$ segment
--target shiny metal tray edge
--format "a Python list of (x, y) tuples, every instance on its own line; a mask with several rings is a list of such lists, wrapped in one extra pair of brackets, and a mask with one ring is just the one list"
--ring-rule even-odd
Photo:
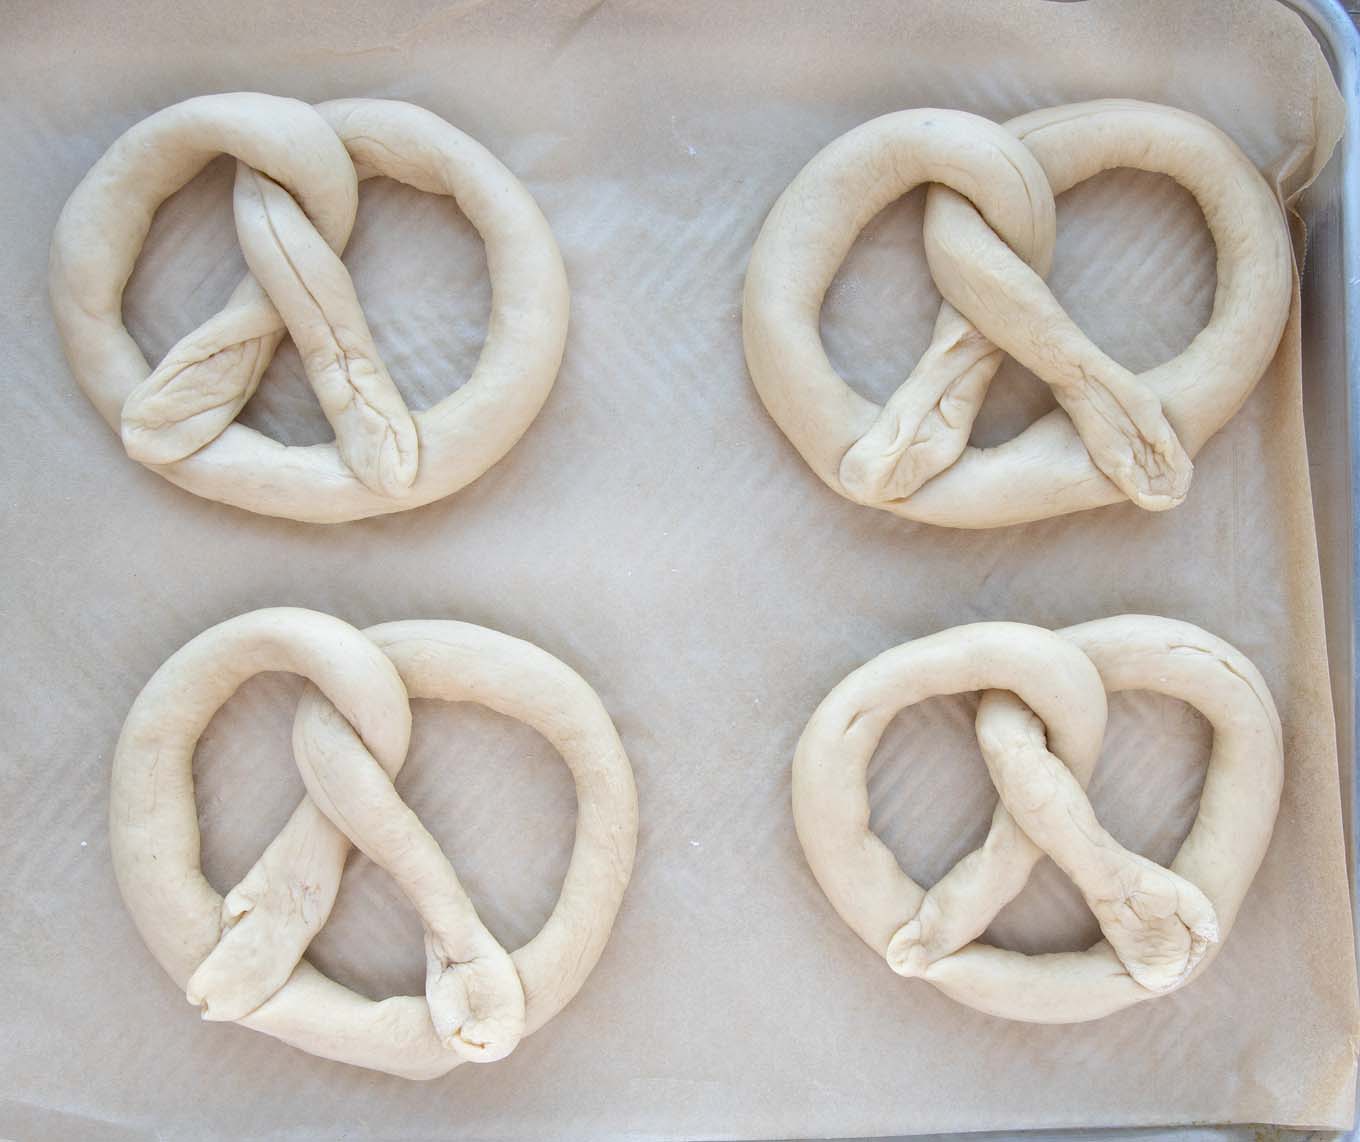
[[(1281, 0), (1301, 15), (1321, 44), (1346, 102), (1345, 134), (1331, 162), (1298, 203), (1308, 234), (1302, 277), (1304, 398), (1336, 726), (1348, 866), (1350, 873), (1353, 927), (1360, 916), (1360, 848), (1356, 831), (1360, 816), (1360, 770), (1355, 749), (1360, 738), (1360, 681), (1356, 673), (1357, 640), (1360, 636), (1360, 531), (1355, 510), (1360, 501), (1360, 269), (1360, 37), (1354, 17), (1339, 0)], [(1360, 1140), (1360, 1125), (1345, 1133), (1316, 1132), (1311, 1136)], [(1260, 1138), (1259, 1131), (1226, 1136)]]

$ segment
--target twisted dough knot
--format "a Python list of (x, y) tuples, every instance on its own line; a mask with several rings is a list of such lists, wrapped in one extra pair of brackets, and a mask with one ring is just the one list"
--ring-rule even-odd
[[(1188, 623), (1130, 614), (1052, 632), (1013, 623), (981, 623), (948, 630), (889, 650), (849, 675), (820, 703), (799, 742), (793, 769), (794, 810), (800, 840), (817, 880), (843, 919), (901, 975), (926, 979), (956, 999), (991, 1014), (1036, 1023), (1092, 1020), (1181, 986), (1202, 970), (1228, 933), (1267, 847), (1277, 812), (1283, 772), (1280, 724), (1270, 693), (1256, 668), (1236, 649)], [(979, 744), (1000, 799), (988, 837), (927, 891), (915, 884), (868, 826), (867, 765), (885, 729), (898, 711), (932, 696), (985, 689), (976, 720)], [(1216, 734), (1196, 821), (1169, 869), (1125, 849), (1100, 825), (1084, 792), (1100, 754), (1106, 718), (1106, 693), (1141, 688), (1181, 698), (1205, 714)], [(1025, 884), (1034, 865), (1046, 854), (1075, 882), (1099, 923), (1105, 940), (1085, 952), (1027, 956), (982, 944), (977, 939)]]
[[(148, 947), (208, 1020), (235, 1020), (318, 1055), (414, 1078), (434, 1077), (463, 1062), (500, 1059), (561, 1009), (583, 984), (603, 950), (631, 871), (638, 813), (631, 769), (610, 719), (590, 687), (565, 665), (533, 646), (489, 630), (454, 622), (398, 622), (361, 631), (317, 612), (282, 608), (252, 612), (213, 627), (173, 655), (150, 680), (132, 707), (116, 750), (111, 805), (112, 850), (120, 889)], [(575, 846), (557, 906), (539, 934), (521, 949), (508, 953), (485, 927), (438, 844), (398, 795), (392, 782), (405, 761), (410, 732), (409, 696), (478, 702), (533, 726), (561, 751), (575, 779), (579, 815)], [(303, 673), (313, 681), (300, 702), (293, 734), (294, 755), (308, 794), (250, 872), (222, 899), (201, 875), (191, 770), (194, 745), (216, 709), (252, 674), (279, 669)], [(302, 957), (330, 914), (351, 843), (391, 874), (422, 918), (427, 962), (425, 996), (369, 1002), (326, 978)]]
[[(326, 522), (401, 510), (445, 496), (479, 476), (512, 446), (536, 415), (556, 377), (565, 341), (569, 297), (560, 254), (545, 219), (521, 183), (484, 148), (429, 112), (405, 103), (359, 99), (310, 105), (268, 95), (241, 93), (200, 97), (166, 108), (131, 128), (108, 149), (72, 194), (57, 223), (51, 253), (50, 294), (72, 372), (107, 420), (120, 431), (127, 454), (193, 492), (262, 513)], [(431, 193), (452, 195), (484, 240), (494, 289), (488, 336), (474, 374), (461, 389), (421, 414), (411, 414), (383, 364), (341, 255), (354, 226), (360, 180), (381, 174)], [(220, 152), (237, 157), (233, 203), (237, 233), (250, 272), (219, 312), (181, 339), (152, 371), (121, 324), (122, 292), (158, 205)], [(334, 445), (285, 447), (234, 421), (258, 384), (285, 332), (292, 336), (320, 405), (337, 438)]]
[[(291, 196), (276, 182), (238, 159), (233, 197), (234, 216), (241, 248), (256, 285), (244, 282), (222, 311), (178, 342), (150, 375), (129, 394), (122, 410), (121, 433), (128, 456), (149, 465), (174, 464), (219, 437), (255, 390), (285, 331), (291, 335), (323, 412), (335, 432), (339, 456), (359, 481), (376, 494), (396, 497), (411, 486), (417, 471), (418, 445), (414, 423), (375, 346), (349, 274), (338, 256), (348, 241), (354, 218), (336, 202), (331, 211), (349, 224), (323, 237)], [(325, 162), (341, 167), (327, 172), (326, 185), (348, 191), (355, 181), (352, 161), (337, 137), (324, 148)]]
[[(912, 110), (873, 119), (831, 143), (803, 168), (772, 208), (752, 252), (744, 295), (744, 340), (749, 371), (767, 410), (821, 479), (847, 499), (927, 522), (975, 529), (1027, 521), (1128, 499), (1150, 511), (1175, 507), (1188, 493), (1194, 453), (1236, 412), (1272, 359), (1288, 316), (1293, 278), (1288, 229), (1277, 197), (1246, 156), (1217, 127), (1180, 110), (1127, 100), (1105, 100), (1035, 111), (1001, 126), (962, 111)], [(1169, 174), (1195, 195), (1216, 242), (1218, 283), (1211, 320), (1184, 353), (1137, 376), (1104, 354), (1073, 322), (1045, 284), (1056, 240), (1054, 196), (1114, 166)], [(927, 264), (944, 300), (928, 350), (882, 409), (855, 393), (833, 369), (817, 326), (825, 292), (860, 231), (886, 205), (921, 183), (928, 183), (924, 229)], [(1005, 445), (984, 450), (968, 446), (970, 431), (1004, 352), (1049, 384), (1060, 406)]]

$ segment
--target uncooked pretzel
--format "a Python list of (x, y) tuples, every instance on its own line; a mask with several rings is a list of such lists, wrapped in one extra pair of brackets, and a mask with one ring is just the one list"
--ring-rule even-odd
[[(477, 478), (509, 450), (536, 416), (555, 381), (565, 344), (569, 302), (564, 266), (547, 222), (522, 184), (482, 146), (431, 113), (409, 104), (373, 99), (339, 100), (315, 106), (263, 94), (237, 93), (198, 97), (166, 108), (132, 127), (108, 149), (73, 192), (58, 220), (51, 251), (50, 295), (68, 360), (79, 383), (110, 425), (120, 431), (128, 455), (198, 495), (261, 513), (314, 522), (336, 522), (403, 510), (447, 496)], [(354, 225), (358, 182), (379, 174), (428, 192), (452, 196), (483, 239), (492, 283), (492, 313), (479, 362), (465, 385), (423, 413), (409, 413), (376, 350), (348, 273), (339, 257)], [(121, 322), (122, 294), (158, 206), (220, 152), (238, 159), (233, 211), (249, 271), (221, 311), (175, 345), (153, 372)], [(233, 420), (255, 390), (285, 331), (292, 335), (337, 443), (302, 447), (283, 445)]]
[[(1127, 100), (1104, 100), (1035, 111), (1000, 126), (967, 112), (908, 110), (869, 121), (831, 143), (803, 168), (772, 208), (752, 252), (744, 294), (744, 339), (749, 371), (766, 409), (819, 477), (843, 497), (915, 520), (964, 528), (992, 527), (1038, 519), (1130, 499), (1150, 511), (1174, 507), (1188, 493), (1192, 456), (1240, 407), (1273, 357), (1288, 315), (1293, 279), (1289, 236), (1280, 204), (1266, 181), (1226, 134), (1185, 111)], [(1185, 352), (1136, 376), (1105, 355), (1070, 319), (1044, 283), (1055, 243), (1054, 196), (1106, 169), (1129, 167), (1170, 175), (1196, 197), (1216, 243), (1218, 282), (1211, 319)], [(924, 232), (929, 268), (944, 299), (930, 347), (884, 408), (860, 396), (834, 371), (819, 336), (819, 316), (825, 292), (860, 231), (883, 207), (921, 183), (928, 183)], [(1050, 385), (1060, 405), (1007, 443), (986, 450), (968, 446), (969, 433), (1004, 351)]]
[[(397, 621), (361, 631), (318, 612), (278, 607), (223, 621), (189, 642), (156, 672), (135, 701), (120, 736), (113, 769), (110, 820), (113, 860), (120, 889), (147, 947), (208, 1020), (235, 1020), (317, 1055), (414, 1079), (437, 1077), (462, 1062), (498, 1060), (560, 1011), (582, 986), (604, 948), (630, 875), (636, 842), (637, 804), (631, 769), (610, 717), (588, 684), (560, 661), (528, 643), (479, 627), (451, 621)], [(575, 845), (557, 904), (539, 934), (509, 954), (481, 922), (441, 849), (393, 788), (393, 780), (405, 761), (412, 720), (407, 697), (476, 702), (532, 726), (560, 751), (575, 779), (578, 815)], [(300, 702), (293, 733), (294, 755), (308, 794), (251, 870), (223, 899), (202, 876), (191, 764), (196, 742), (215, 712), (249, 676), (272, 669), (304, 674), (312, 683)], [(392, 875), (423, 919), (427, 959), (426, 995), (370, 1001), (333, 982), (302, 957), (330, 914), (351, 842)]]
[[(1022, 624), (989, 622), (955, 628), (890, 649), (852, 673), (832, 690), (813, 715), (798, 745), (793, 768), (793, 804), (798, 834), (814, 875), (842, 919), (900, 975), (923, 978), (956, 1000), (993, 1015), (1030, 1022), (1065, 1023), (1092, 1020), (1182, 986), (1204, 969), (1228, 935), (1270, 841), (1283, 779), (1282, 731), (1271, 695), (1254, 665), (1227, 643), (1184, 621), (1127, 614), (1051, 632)], [(986, 690), (976, 717), (977, 737), (1000, 799), (987, 839), (927, 891), (908, 878), (888, 848), (870, 831), (866, 770), (885, 728), (900, 710), (932, 696)], [(1213, 726), (1214, 741), (1196, 819), (1169, 870), (1126, 850), (1100, 826), (1083, 791), (1098, 760), (1106, 721), (1106, 693), (1139, 688), (1180, 698), (1200, 711)], [(1034, 865), (1047, 852), (1081, 890), (1107, 938), (1084, 952), (1028, 956), (977, 941), (1002, 907), (1021, 891)]]

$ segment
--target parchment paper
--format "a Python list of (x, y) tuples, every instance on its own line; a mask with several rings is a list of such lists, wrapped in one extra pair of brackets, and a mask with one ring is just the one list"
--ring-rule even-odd
[[(848, 1136), (946, 1130), (1233, 1121), (1340, 1126), (1352, 1119), (1357, 1010), (1335, 753), (1300, 402), (1298, 320), (1247, 407), (1201, 453), (1188, 503), (1164, 516), (1119, 506), (1019, 528), (968, 534), (915, 525), (842, 501), (817, 482), (761, 410), (745, 372), (739, 337), (741, 276), (755, 232), (780, 189), (822, 144), (872, 115), (921, 104), (968, 108), (1001, 120), (1034, 107), (1105, 95), (1161, 99), (1217, 121), (1291, 194), (1331, 150), (1339, 105), (1317, 48), (1298, 19), (1268, 2), (742, 3), (204, 3), (4, 5), (0, 57), (3, 406), (4, 751), (0, 897), (0, 1133), (23, 1139)], [(111, 749), (133, 696), (168, 654), (214, 621), (274, 603), (313, 606), (361, 625), (405, 617), (459, 617), (531, 639), (585, 674), (614, 716), (636, 769), (643, 820), (636, 872), (605, 957), (576, 1002), (505, 1062), (418, 1085), (314, 1059), (233, 1025), (204, 1025), (142, 947), (116, 893), (104, 825)], [(401, 516), (327, 528), (262, 519), (197, 499), (133, 464), (69, 378), (45, 302), (47, 241), (61, 203), (88, 166), (125, 127), (166, 103), (230, 89), (406, 98), (435, 110), (491, 147), (537, 196), (563, 248), (574, 296), (570, 341), (559, 383), (538, 421), (508, 458), (460, 496)], [(791, 825), (788, 764), (806, 718), (831, 685), (882, 648), (961, 622), (1004, 617), (1053, 627), (1132, 609), (1189, 619), (1230, 640), (1260, 665), (1284, 716), (1288, 772), (1275, 840), (1224, 953), (1185, 991), (1087, 1026), (1038, 1027), (995, 1021), (893, 975), (836, 917), (806, 869)], [(481, 711), (421, 703), (402, 792), (443, 843), (494, 931), (514, 946), (546, 918), (567, 862), (574, 810), (567, 772), (535, 734)], [(1173, 355), (1207, 319), (1214, 281), (1212, 244), (1189, 196), (1161, 178), (1120, 171), (1061, 199), (1056, 294), (1112, 356), (1138, 370)], [(417, 407), (467, 376), (490, 300), (481, 244), (450, 202), (386, 184), (367, 186), (347, 260), (392, 375)], [(917, 878), (930, 881), (981, 838), (994, 799), (971, 733), (972, 699), (933, 701), (898, 718), (872, 772), (873, 823)], [(197, 757), (207, 873), (224, 889), (243, 873), (301, 794), (287, 744), (298, 680), (266, 676), (247, 685), (214, 721)], [(832, 357), (862, 391), (882, 400), (925, 346), (938, 301), (923, 267), (918, 191), (870, 225), (830, 293), (823, 322)], [(1191, 822), (1209, 740), (1204, 722), (1178, 702), (1119, 696), (1092, 800), (1123, 842), (1166, 862)], [(229, 166), (221, 161), (163, 210), (126, 299), (129, 325), (153, 359), (219, 305), (244, 269), (229, 222)], [(419, 924), (383, 875), (356, 858), (314, 962), (371, 996), (422, 989)], [(1097, 933), (1073, 889), (1045, 865), (990, 935), (1027, 951), (1081, 947)], [(291, 443), (325, 439), (326, 425), (286, 348), (247, 417)], [(1007, 365), (975, 438), (996, 441), (1050, 405), (1038, 382)]]

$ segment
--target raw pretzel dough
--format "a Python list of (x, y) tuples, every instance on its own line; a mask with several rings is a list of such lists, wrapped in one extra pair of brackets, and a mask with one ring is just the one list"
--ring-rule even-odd
[[(1053, 1024), (1092, 1020), (1182, 986), (1205, 968), (1227, 935), (1270, 841), (1283, 779), (1282, 731), (1272, 698), (1257, 669), (1236, 649), (1187, 622), (1127, 614), (1052, 632), (1020, 624), (989, 622), (955, 628), (890, 649), (849, 675), (820, 703), (798, 745), (793, 768), (793, 802), (798, 834), (813, 873), (842, 919), (900, 975), (923, 978), (960, 1002), (1004, 1018)], [(1000, 799), (987, 839), (927, 891), (913, 882), (870, 828), (866, 770), (886, 726), (900, 710), (932, 696), (985, 690), (976, 719), (979, 743)], [(1215, 735), (1196, 821), (1168, 870), (1124, 849), (1099, 824), (1083, 791), (1099, 758), (1106, 717), (1106, 694), (1126, 689), (1150, 690), (1182, 699), (1202, 712)], [(1080, 888), (1107, 938), (1084, 952), (1028, 956), (977, 941), (1002, 907), (1019, 893), (1035, 864), (1047, 852)]]
[[(51, 250), (50, 295), (68, 360), (79, 383), (107, 421), (120, 431), (128, 454), (195, 494), (261, 513), (314, 522), (336, 522), (403, 510), (447, 496), (477, 478), (510, 449), (537, 415), (556, 378), (565, 343), (570, 298), (560, 253), (545, 219), (523, 185), (484, 148), (430, 112), (401, 102), (361, 99), (310, 105), (276, 96), (239, 93), (198, 97), (164, 109), (132, 127), (109, 148), (73, 192), (58, 221)], [(378, 355), (340, 254), (354, 225), (358, 181), (377, 175), (390, 177), (427, 192), (452, 196), (484, 241), (493, 290), (488, 334), (476, 368), (464, 386), (423, 413), (410, 414)], [(175, 345), (153, 372), (121, 322), (122, 294), (158, 205), (221, 152), (238, 158), (233, 210), (249, 271), (221, 311)], [(233, 420), (254, 391), (286, 330), (293, 338), (337, 443), (302, 447), (282, 445)]]
[[(448, 621), (397, 621), (359, 632), (336, 618), (298, 608), (260, 610), (221, 623), (189, 642), (156, 672), (133, 704), (118, 744), (113, 771), (110, 822), (113, 859), (120, 890), (148, 948), (207, 1019), (234, 1020), (314, 1054), (415, 1079), (436, 1077), (465, 1061), (493, 1062), (558, 1013), (582, 986), (604, 948), (630, 875), (637, 833), (637, 803), (631, 768), (610, 718), (589, 685), (561, 662), (528, 643), (479, 627)], [(508, 954), (483, 925), (436, 842), (401, 800), (392, 783), (406, 756), (410, 733), (410, 697), (476, 702), (535, 727), (562, 755), (573, 775), (579, 808), (575, 845), (557, 904), (541, 931), (526, 946)], [(247, 677), (268, 670), (289, 670), (311, 679), (294, 720), (294, 754), (308, 794), (251, 870), (223, 899), (202, 876), (191, 766), (195, 744), (215, 712)], [(426, 931), (427, 995), (370, 1001), (329, 980), (302, 957), (330, 914), (351, 842), (392, 875), (420, 914)]]
[[(1174, 507), (1188, 492), (1192, 457), (1241, 405), (1271, 360), (1286, 322), (1292, 287), (1292, 256), (1283, 211), (1270, 187), (1227, 135), (1188, 112), (1129, 100), (1104, 100), (1035, 111), (1000, 126), (967, 112), (909, 110), (873, 119), (831, 143), (804, 167), (774, 205), (753, 248), (744, 294), (744, 336), (749, 372), (767, 410), (820, 478), (844, 497), (909, 518), (954, 527), (983, 528), (1028, 521), (1130, 499), (1151, 511)], [(1055, 241), (1054, 197), (1102, 170), (1128, 166), (1171, 175), (1197, 198), (1217, 246), (1218, 283), (1211, 320), (1183, 353), (1137, 376), (1109, 358), (1074, 324), (1044, 284)], [(944, 300), (930, 346), (902, 386), (883, 408), (856, 394), (834, 370), (820, 341), (819, 316), (825, 292), (860, 231), (886, 204), (928, 181), (924, 236), (930, 270)], [(985, 450), (968, 446), (969, 432), (1005, 351), (1049, 384), (1061, 406), (1003, 445)]]

